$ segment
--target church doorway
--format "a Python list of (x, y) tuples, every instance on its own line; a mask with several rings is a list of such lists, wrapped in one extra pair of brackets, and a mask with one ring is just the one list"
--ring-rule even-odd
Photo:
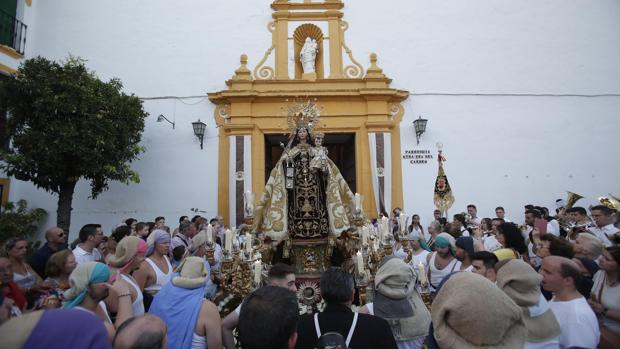
[[(355, 133), (326, 133), (323, 144), (328, 150), (328, 156), (336, 165), (353, 193), (356, 193), (356, 177), (355, 138)], [(276, 135), (265, 135), (265, 182), (267, 181), (272, 170), (281, 156), (283, 151), (280, 143), (286, 144), (289, 136), (278, 134)]]

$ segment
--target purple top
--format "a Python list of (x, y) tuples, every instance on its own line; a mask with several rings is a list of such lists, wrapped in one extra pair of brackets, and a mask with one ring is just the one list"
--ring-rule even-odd
[(28, 339), (22, 349), (36, 349), (46, 347), (52, 347), (56, 349), (72, 349), (79, 348), (102, 349), (112, 349), (106, 329), (102, 321), (93, 314), (79, 310), (56, 309), (45, 311), (32, 331)]

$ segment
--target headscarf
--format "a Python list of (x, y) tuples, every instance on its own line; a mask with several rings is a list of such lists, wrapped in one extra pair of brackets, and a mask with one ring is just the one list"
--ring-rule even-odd
[(150, 314), (160, 317), (167, 325), (168, 348), (190, 349), (194, 331), (194, 325), (188, 326), (187, 324), (195, 324), (203, 301), (206, 287), (206, 278), (204, 268), (205, 261), (197, 257), (188, 257), (181, 266), (181, 274), (175, 273), (171, 282), (167, 283), (155, 296), (149, 310)]
[(149, 235), (146, 241), (147, 247), (147, 251), (146, 255), (147, 257), (153, 254), (155, 249), (155, 244), (170, 244), (171, 241), (170, 234), (164, 230), (156, 229)]
[(206, 244), (207, 240), (207, 236), (205, 231), (201, 231), (198, 233), (192, 238), (191, 243), (189, 248), (191, 253), (193, 254), (202, 246)]
[(454, 255), (455, 251), (455, 241), (454, 237), (447, 233), (442, 233), (438, 234), (435, 240), (435, 247), (438, 248), (443, 248), (448, 247), (450, 248), (450, 252)]
[(425, 241), (420, 235), (417, 231), (412, 231), (408, 236), (408, 240), (418, 240), (420, 244), (421, 248), (429, 252), (431, 252), (432, 251)]
[(79, 264), (71, 274), (69, 278), (70, 289), (64, 292), (64, 297), (66, 302), (63, 308), (70, 309), (78, 305), (83, 301), (87, 294), (89, 285), (94, 284), (108, 282), (110, 275), (110, 270), (105, 264), (97, 262), (84, 262)]
[(136, 256), (145, 256), (147, 252), (147, 245), (145, 241), (135, 236), (126, 236), (118, 243), (115, 254), (109, 258), (109, 265), (113, 267), (119, 268), (119, 272), (122, 273), (131, 265)]

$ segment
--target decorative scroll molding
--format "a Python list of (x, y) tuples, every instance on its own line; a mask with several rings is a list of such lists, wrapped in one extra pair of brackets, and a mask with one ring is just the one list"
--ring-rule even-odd
[(389, 116), (390, 120), (393, 120), (399, 116), (401, 116), (403, 112), (403, 108), (401, 104), (397, 103), (391, 103), (389, 106)]
[(340, 22), (341, 34), (341, 42), (344, 49), (353, 65), (348, 65), (344, 67), (344, 71), (345, 77), (353, 79), (361, 79), (364, 74), (364, 69), (362, 65), (354, 59), (352, 52), (348, 47), (345, 42), (344, 37), (344, 33), (348, 28), (348, 23), (343, 20)]
[(229, 122), (230, 120), (230, 105), (228, 104), (220, 104), (222, 105), (217, 105), (215, 110), (214, 113), (214, 118), (218, 127), (223, 125)]
[(255, 68), (253, 72), (255, 80), (269, 80), (274, 79), (275, 75), (275, 71), (273, 67), (267, 66), (262, 66), (275, 48), (275, 45), (272, 45), (266, 52), (263, 58)]

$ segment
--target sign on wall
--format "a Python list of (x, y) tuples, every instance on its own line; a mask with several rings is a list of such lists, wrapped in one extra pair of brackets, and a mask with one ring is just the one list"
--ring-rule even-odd
[(403, 156), (403, 160), (408, 160), (409, 163), (414, 165), (419, 164), (427, 164), (430, 160), (434, 159), (434, 157), (430, 150), (405, 150)]

